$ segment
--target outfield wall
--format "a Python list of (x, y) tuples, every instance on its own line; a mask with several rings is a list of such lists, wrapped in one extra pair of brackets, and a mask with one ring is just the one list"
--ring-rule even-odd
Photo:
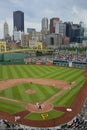
[[(87, 62), (73, 61), (64, 60), (60, 60), (56, 59), (58, 60), (52, 59), (50, 61), (48, 57), (46, 60), (42, 60), (47, 57), (45, 55), (44, 58), (40, 57), (40, 61), (37, 60), (38, 58), (39, 57), (32, 53), (27, 53), (27, 54), (19, 52), (17, 53), (4, 53), (2, 54), (1, 52), (0, 57), (0, 64), (2, 65), (17, 64), (29, 64), (44, 65), (54, 65), (67, 67), (82, 68), (87, 68)], [(70, 65), (71, 61), (72, 63), (70, 67)]]
[(0, 57), (0, 62), (3, 61), (3, 54), (1, 52)]
[(24, 53), (2, 53), (4, 54), (0, 54), (0, 64), (24, 64)]

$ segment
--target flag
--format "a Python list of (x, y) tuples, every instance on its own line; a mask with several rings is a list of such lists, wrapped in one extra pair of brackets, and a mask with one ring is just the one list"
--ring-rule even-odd
[(76, 49), (75, 52), (76, 55), (78, 55), (78, 49)]
[(68, 49), (66, 49), (66, 54), (68, 54)]
[(60, 48), (58, 48), (58, 53), (60, 53)]

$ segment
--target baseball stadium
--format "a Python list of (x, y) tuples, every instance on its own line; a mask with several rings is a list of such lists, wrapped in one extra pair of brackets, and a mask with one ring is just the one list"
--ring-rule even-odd
[(76, 60), (72, 62), (69, 60), (57, 60), (57, 59), (53, 57), (48, 55), (46, 56), (36, 56), (35, 53), (27, 52), (9, 52), (7, 53), (0, 53), (0, 119), (6, 120), (14, 124), (19, 124), (31, 127), (37, 128), (52, 128), (54, 127), (67, 125), (67, 123), (74, 119), (78, 113), (80, 113), (84, 103), (87, 97), (87, 69), (86, 71), (87, 66), (87, 62), (76, 61)]

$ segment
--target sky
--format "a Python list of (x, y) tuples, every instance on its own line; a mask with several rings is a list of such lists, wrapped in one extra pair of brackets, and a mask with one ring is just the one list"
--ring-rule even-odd
[(50, 23), (50, 19), (54, 17), (56, 17), (60, 18), (61, 21), (66, 22), (71, 21), (69, 22), (77, 23), (77, 24), (81, 21), (83, 21), (86, 26), (87, 24), (87, 0), (0, 0), (0, 38), (3, 38), (3, 26), (6, 20), (7, 24), (8, 22), (9, 28), (9, 34), (12, 35), (13, 33), (13, 11), (15, 11), (19, 10), (24, 12), (24, 17), (25, 33), (27, 32), (27, 28), (36, 28), (36, 31), (41, 31), (41, 21), (43, 17), (47, 17)]

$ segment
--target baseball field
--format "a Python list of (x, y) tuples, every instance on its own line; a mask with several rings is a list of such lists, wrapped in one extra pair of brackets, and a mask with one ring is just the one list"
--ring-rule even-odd
[[(71, 106), (76, 98), (79, 92), (83, 86), (87, 79), (84, 75), (84, 70), (80, 69), (61, 67), (56, 66), (34, 65), (2, 65), (4, 66), (0, 66), (0, 112), (4, 114), (4, 113), (8, 115), (14, 117), (20, 115), (21, 119), (18, 120), (19, 123), (28, 122), (24, 124), (32, 125), (34, 124), (27, 121), (33, 121), (35, 124), (35, 121), (46, 121), (51, 120), (62, 117), (66, 111), (67, 108), (71, 108)], [(28, 112), (23, 117), (22, 112), (25, 112), (26, 110)], [(35, 126), (41, 126), (40, 123), (33, 125)], [(36, 107), (38, 103), (41, 108)], [(2, 114), (1, 116), (0, 114), (0, 118), (3, 118)], [(72, 108), (71, 110), (75, 109), (76, 108)], [(77, 101), (80, 102), (80, 101), (81, 100)]]

